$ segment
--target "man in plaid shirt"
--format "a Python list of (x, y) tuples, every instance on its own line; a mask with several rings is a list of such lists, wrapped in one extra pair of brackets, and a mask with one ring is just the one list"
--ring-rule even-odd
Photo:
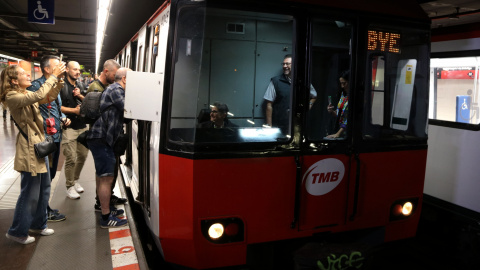
[(87, 137), (87, 143), (94, 159), (96, 172), (97, 192), (100, 200), (102, 216), (100, 220), (100, 224), (102, 228), (110, 228), (123, 226), (127, 224), (127, 220), (118, 219), (118, 216), (122, 216), (124, 212), (122, 209), (116, 209), (113, 205), (110, 206), (111, 187), (114, 178), (115, 162), (115, 155), (113, 149), (114, 144), (119, 135), (123, 132), (124, 117), (123, 116), (125, 96), (126, 74), (129, 68), (121, 68), (117, 70), (115, 77), (115, 83), (109, 85), (102, 95), (100, 105), (101, 115), (93, 125)]

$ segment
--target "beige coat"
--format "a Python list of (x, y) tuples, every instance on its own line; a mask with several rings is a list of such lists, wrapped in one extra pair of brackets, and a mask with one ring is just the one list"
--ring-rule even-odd
[(26, 91), (23, 93), (15, 91), (8, 92), (5, 99), (5, 103), (9, 109), (12, 116), (23, 131), (28, 137), (28, 142), (19, 131), (16, 142), (16, 151), (14, 163), (14, 170), (21, 172), (29, 172), (34, 176), (40, 173), (46, 173), (47, 171), (45, 160), (36, 157), (34, 149), (34, 144), (41, 142), (45, 139), (44, 135), (43, 120), (39, 108), (39, 104), (47, 103), (56, 99), (63, 86), (63, 82), (58, 82), (54, 76), (50, 76), (37, 92)]

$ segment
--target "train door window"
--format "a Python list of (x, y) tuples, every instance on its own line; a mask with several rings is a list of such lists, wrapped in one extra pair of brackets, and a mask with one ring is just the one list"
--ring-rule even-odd
[(313, 21), (312, 26), (311, 63), (310, 70), (311, 84), (308, 96), (309, 111), (307, 115), (307, 120), (306, 133), (309, 140), (313, 141), (337, 139), (341, 140), (347, 137), (348, 111), (348, 102), (351, 85), (350, 80), (351, 42), (352, 28), (350, 23), (343, 21), (317, 19)]
[(136, 40), (131, 43), (131, 69), (134, 71), (138, 70), (137, 69), (137, 52), (138, 40)]
[(366, 80), (363, 133), (363, 138), (368, 140), (373, 139), (403, 139), (425, 138), (428, 108), (428, 78), (421, 76), (429, 66), (428, 59), (429, 54), (428, 47), (428, 33), (422, 30), (405, 27), (392, 27), (371, 24), (365, 38), (367, 45), (367, 61), (366, 66), (367, 74)]
[(458, 58), (432, 58), (430, 69), (430, 104), (432, 104), (429, 111), (429, 118), (435, 120), (473, 124), (477, 125), (480, 124), (478, 99), (480, 84), (479, 70), (480, 68), (480, 57), (462, 57)]
[(158, 24), (156, 25), (155, 26), (153, 36), (152, 57), (152, 67), (154, 68), (156, 65), (156, 61), (158, 53), (159, 41), (160, 25)]
[(152, 37), (150, 36), (152, 31), (151, 32), (151, 27), (147, 27), (146, 30), (146, 43), (144, 55), (143, 68), (143, 72), (145, 72), (149, 71), (150, 63), (149, 64), (150, 54), (150, 48), (149, 44)]
[[(293, 52), (294, 22), (293, 17), (288, 15), (260, 13), (256, 12), (197, 7), (180, 9), (177, 19), (176, 46), (169, 130), (169, 142), (179, 145), (211, 146), (228, 144), (233, 146), (242, 143), (265, 143), (284, 144), (291, 140), (291, 122), (292, 84), (287, 75), (294, 69), (290, 59), (283, 60), (285, 56)], [(273, 126), (265, 126), (265, 99), (267, 90), (271, 82), (281, 84), (282, 88), (273, 95), (266, 95), (274, 102), (273, 115), (278, 117)]]
[(371, 63), (372, 71), (371, 69), (372, 79), (372, 100), (371, 113), (370, 117), (373, 125), (383, 125), (384, 113), (385, 87), (385, 57), (381, 55), (372, 55), (371, 59)]
[(138, 52), (138, 70), (136, 71), (144, 71), (145, 61), (145, 56), (144, 49), (143, 45), (140, 45)]

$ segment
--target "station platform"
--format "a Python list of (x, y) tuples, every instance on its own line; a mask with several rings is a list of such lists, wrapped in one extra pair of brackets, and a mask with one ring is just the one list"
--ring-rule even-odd
[[(66, 215), (66, 220), (58, 222), (48, 222), (47, 226), (55, 230), (54, 234), (50, 236), (35, 236), (36, 240), (33, 244), (23, 245), (6, 238), (5, 234), (12, 223), (15, 206), (20, 190), (21, 174), (13, 170), (13, 163), (15, 152), (15, 142), (18, 131), (9, 117), (0, 121), (2, 132), (0, 132), (0, 260), (0, 270), (25, 269), (106, 269), (125, 270), (148, 269), (135, 225), (130, 208), (128, 203), (117, 207), (125, 210), (125, 218), (129, 220), (128, 225), (124, 227), (113, 229), (101, 229), (99, 223), (100, 213), (94, 211), (95, 195), (95, 181), (93, 157), (90, 152), (78, 182), (84, 187), (85, 191), (78, 200), (69, 199), (66, 195), (65, 176), (63, 168), (64, 160), (63, 154), (60, 155), (58, 171), (52, 182), (50, 206)], [(115, 189), (115, 194), (120, 197), (126, 197), (125, 188), (120, 176)]]

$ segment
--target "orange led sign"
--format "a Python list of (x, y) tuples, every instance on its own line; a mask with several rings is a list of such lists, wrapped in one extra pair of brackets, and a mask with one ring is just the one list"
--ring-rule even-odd
[(396, 53), (400, 53), (400, 43), (401, 35), (398, 33), (394, 33), (382, 31), (369, 30), (368, 33), (368, 45), (367, 43), (368, 50), (374, 51), (378, 51)]

